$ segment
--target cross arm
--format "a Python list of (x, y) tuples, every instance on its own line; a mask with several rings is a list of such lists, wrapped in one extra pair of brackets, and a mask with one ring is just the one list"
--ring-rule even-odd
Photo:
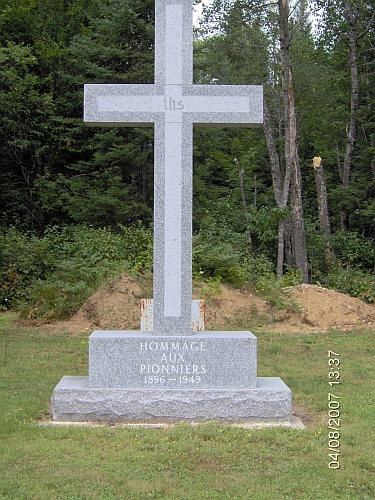
[(163, 109), (163, 87), (151, 84), (86, 84), (84, 87), (84, 123), (89, 126), (146, 127), (152, 127), (157, 118), (158, 113)]
[(184, 87), (184, 95), (186, 98), (187, 105), (184, 111), (184, 121), (189, 121), (193, 122), (195, 127), (260, 127), (263, 122), (263, 87), (259, 85), (192, 85)]

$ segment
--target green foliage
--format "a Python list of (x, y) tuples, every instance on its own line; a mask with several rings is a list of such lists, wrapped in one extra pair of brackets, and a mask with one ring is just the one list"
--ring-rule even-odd
[(243, 279), (241, 284), (249, 287), (255, 290), (258, 288), (262, 288), (260, 284), (263, 280), (271, 279), (273, 280), (275, 279), (274, 268), (272, 262), (268, 260), (266, 256), (262, 254), (258, 255), (253, 255), (249, 256), (244, 260), (243, 265), (240, 270)]
[(249, 219), (253, 237), (251, 243), (244, 229), (243, 214), (241, 210), (230, 210), (229, 200), (224, 199), (216, 202), (201, 220), (201, 226), (193, 241), (193, 276), (202, 278), (207, 281), (216, 279), (234, 286), (245, 286), (252, 289), (261, 294), (275, 306), (279, 308), (289, 307), (282, 291), (283, 287), (300, 284), (302, 278), (299, 271), (291, 268), (287, 269), (281, 279), (276, 279), (275, 266), (268, 254), (272, 257), (272, 253), (264, 251), (276, 242), (277, 234), (277, 222), (280, 215), (278, 209), (272, 210), (262, 209), (257, 211), (253, 207), (249, 212)]
[[(95, 276), (89, 276), (88, 280), (83, 281), (69, 282), (73, 279), (69, 275), (64, 277), (63, 281), (59, 280), (58, 276), (54, 276), (46, 280), (37, 280), (28, 288), (26, 300), (18, 302), (18, 307), (21, 313), (21, 318), (28, 319), (37, 319), (42, 321), (51, 320), (60, 320), (69, 317), (75, 313), (80, 305), (88, 298), (95, 289), (88, 286), (88, 281), (93, 281), (99, 277)], [(72, 261), (67, 263), (69, 270), (71, 265), (80, 265), (76, 262)], [(80, 270), (83, 272), (90, 270), (83, 265)], [(97, 281), (97, 285), (101, 282)]]
[[(222, 210), (222, 216), (219, 220), (208, 212), (202, 221), (200, 229), (193, 239), (193, 273), (201, 274), (205, 277), (216, 276), (220, 276), (222, 280), (231, 283), (238, 283), (238, 271), (242, 262), (249, 251), (247, 238), (245, 233), (237, 231), (233, 224), (233, 213)], [(226, 202), (225, 201), (221, 203), (223, 210)]]
[(277, 279), (274, 273), (267, 272), (262, 274), (256, 282), (254, 282), (254, 288), (257, 293), (270, 303), (271, 306), (278, 310), (283, 310), (297, 312), (300, 310), (293, 300), (290, 300), (288, 293), (285, 288), (298, 285), (302, 283), (302, 274), (300, 270), (292, 269), (288, 269), (280, 279)]
[(373, 273), (366, 272), (356, 267), (352, 267), (348, 265), (337, 264), (331, 271), (322, 277), (321, 283), (328, 288), (334, 289), (360, 299), (368, 303), (375, 303), (375, 277)]
[(0, 235), (0, 246), (2, 250), (2, 260), (0, 268), (0, 301), (2, 307), (19, 309), (25, 318), (59, 319), (67, 317), (74, 313), (80, 306), (107, 277), (120, 273), (123, 268), (133, 269), (135, 273), (152, 265), (152, 239), (150, 231), (139, 225), (133, 228), (122, 228), (124, 234), (117, 234), (107, 229), (96, 230), (85, 226), (69, 226), (63, 229), (56, 227), (47, 229), (42, 238), (28, 233), (22, 233), (13, 228)]
[(332, 239), (337, 260), (336, 264), (328, 273), (321, 276), (321, 279), (325, 286), (343, 291), (366, 302), (371, 303), (375, 303), (375, 249), (373, 240), (362, 237), (355, 232), (341, 231), (335, 233)]
[[(206, 9), (207, 17), (200, 30), (201, 38), (196, 41), (196, 58), (194, 76), (195, 82), (203, 84), (215, 83), (224, 84), (263, 84), (268, 78), (268, 53), (267, 49), (268, 41), (254, 12), (250, 16), (248, 10), (243, 8), (239, 2), (234, 2), (224, 15), (217, 14), (218, 5), (211, 6), (211, 13)], [(212, 23), (213, 17), (216, 17), (216, 22)]]
[(200, 286), (199, 293), (199, 297), (204, 300), (207, 304), (211, 303), (213, 298), (217, 297), (222, 295), (221, 280), (220, 276), (212, 276), (203, 281), (201, 276), (194, 276), (198, 282)]
[[(68, 314), (107, 275), (126, 262), (134, 272), (152, 269), (152, 232), (144, 227), (151, 223), (153, 204), (153, 133), (151, 129), (105, 128), (86, 128), (82, 122), (83, 83), (153, 83), (154, 57), (154, 0), (11, 0), (0, 0), (0, 158), (0, 226), (6, 236), (0, 235), (0, 298), (2, 307), (23, 307), (31, 315)], [(344, 2), (315, 1), (321, 9), (319, 26), (312, 36), (306, 1), (302, 0), (289, 14), (293, 35), (291, 54), (299, 128), (299, 153), (303, 177), (303, 198), (311, 279), (371, 300), (375, 253), (374, 120), (373, 23), (371, 2), (360, 2), (357, 21), (362, 35), (358, 40), (358, 54), (360, 86), (357, 142), (350, 187), (342, 188), (342, 167), (347, 143), (346, 129), (350, 112), (350, 72)], [(194, 246), (193, 272), (208, 279), (265, 290), (274, 287), (279, 213), (274, 200), (269, 156), (262, 128), (256, 129), (197, 129), (194, 133)], [(205, 8), (206, 16), (194, 45), (194, 82), (202, 84), (264, 84), (279, 155), (282, 161), (284, 126), (281, 103), (277, 11), (269, 2), (244, 2), (236, 0), (216, 0)], [(326, 244), (319, 233), (315, 184), (311, 160), (314, 155), (323, 157), (334, 246), (338, 267), (326, 261)], [(235, 158), (241, 164), (247, 209), (245, 218)], [(350, 211), (350, 232), (340, 232), (340, 210)], [(281, 283), (299, 282), (290, 269)], [(71, 227), (63, 231), (46, 227), (78, 225), (76, 235)], [(102, 226), (113, 229), (99, 239)], [(98, 234), (81, 226), (86, 224), (98, 229)]]
[(44, 1), (39, 2), (16, 0), (0, 9), (0, 118), (2, 167), (0, 171), (0, 224), (6, 227), (15, 224), (22, 229), (35, 230), (41, 235), (48, 225), (76, 223), (116, 228), (118, 223), (129, 224), (141, 219), (145, 223), (151, 219), (152, 195), (152, 134), (122, 129), (87, 129), (82, 123), (83, 83), (106, 81), (121, 83), (145, 83), (153, 78), (153, 56), (152, 49), (154, 5), (152, 1), (127, 0), (102, 2), (97, 0)]
[(325, 287), (341, 291), (372, 304), (375, 300), (375, 277), (374, 273), (375, 265), (375, 248), (372, 240), (362, 237), (355, 232), (343, 231), (338, 231), (333, 235), (330, 243), (334, 253), (335, 257), (328, 261), (325, 254), (326, 244), (312, 223), (308, 223), (308, 234), (310, 253), (311, 275), (312, 282), (317, 282)]
[(126, 256), (126, 258), (133, 272), (137, 273), (141, 271), (149, 271), (152, 269), (153, 259), (153, 238), (152, 231), (138, 223), (138, 225), (130, 227), (119, 225), (124, 243), (124, 249)]
[(365, 270), (375, 270), (375, 248), (374, 241), (370, 239), (362, 237), (356, 232), (344, 231), (338, 231), (333, 236), (332, 240), (336, 256), (345, 265), (356, 266)]

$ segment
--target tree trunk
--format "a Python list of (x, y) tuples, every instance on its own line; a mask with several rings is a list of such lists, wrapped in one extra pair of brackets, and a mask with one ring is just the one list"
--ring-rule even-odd
[(307, 251), (303, 214), (302, 193), (302, 179), (300, 166), (300, 162), (298, 154), (298, 137), (297, 120), (294, 99), (294, 91), (291, 68), (290, 66), (289, 75), (289, 89), (288, 93), (289, 99), (289, 110), (290, 128), (289, 126), (290, 138), (289, 145), (290, 149), (291, 171), (291, 184), (290, 203), (293, 215), (292, 215), (294, 235), (295, 257), (295, 262), (296, 268), (301, 270), (302, 274), (302, 279), (304, 283), (309, 283)]
[[(283, 180), (280, 165), (280, 161), (275, 141), (267, 104), (266, 99), (264, 101), (264, 121), (263, 125), (271, 163), (271, 168), (275, 200), (279, 209), (281, 210), (285, 209), (287, 205), (290, 185), (290, 169), (287, 169)], [(285, 218), (281, 217), (279, 222), (278, 237), (277, 275), (279, 279), (283, 275), (284, 253), (285, 243), (284, 245), (285, 231)]]
[[(373, 115), (372, 106), (372, 101), (370, 93), (371, 84), (370, 81), (370, 76), (368, 68), (368, 61), (366, 57), (364, 57), (364, 64), (366, 71), (366, 78), (367, 94), (367, 98), (369, 115), (371, 116)], [(370, 134), (370, 146), (372, 151), (375, 151), (375, 134), (372, 127), (372, 130)], [(371, 169), (373, 182), (375, 185), (375, 159), (374, 155), (372, 155), (371, 160)]]
[(239, 179), (241, 196), (246, 224), (246, 233), (248, 238), (250, 254), (251, 254), (252, 250), (252, 244), (250, 228), (250, 223), (248, 215), (247, 206), (244, 187), (243, 180), (243, 170), (237, 158), (235, 158), (234, 161), (236, 164), (238, 168)]
[(303, 283), (309, 283), (307, 251), (302, 204), (302, 182), (299, 161), (297, 165), (297, 158), (296, 157), (293, 163), (290, 202), (292, 212), (293, 232), (294, 246), (295, 264), (296, 268), (301, 270)]
[(279, 14), (280, 42), (282, 65), (282, 84), (283, 100), (285, 115), (285, 149), (286, 171), (291, 173), (291, 181), (290, 204), (292, 212), (293, 232), (293, 241), (295, 264), (296, 268), (301, 270), (303, 283), (308, 283), (308, 264), (302, 202), (302, 182), (299, 158), (298, 155), (298, 132), (297, 121), (294, 98), (294, 89), (290, 56), (290, 46), (291, 42), (290, 38), (288, 22), (288, 0), (278, 0)]
[(278, 233), (278, 249), (277, 270), (277, 277), (280, 279), (283, 274), (284, 255), (285, 249), (285, 218), (280, 218), (279, 222)]
[(295, 255), (293, 223), (290, 215), (284, 219), (284, 248), (286, 264), (292, 269), (295, 265)]
[[(263, 112), (263, 127), (265, 135), (266, 141), (271, 163), (271, 169), (273, 185), (274, 194), (276, 202), (278, 207), (281, 208), (283, 204), (283, 183), (278, 152), (274, 138), (274, 135), (272, 127), (267, 103), (266, 99), (264, 99)], [(289, 185), (288, 190), (289, 192)]]
[[(350, 184), (351, 173), (353, 157), (357, 138), (357, 114), (359, 103), (359, 80), (358, 73), (357, 50), (357, 14), (353, 12), (351, 0), (346, 0), (345, 5), (345, 16), (349, 26), (349, 51), (351, 82), (351, 99), (350, 120), (348, 129), (345, 155), (343, 168), (342, 185), (345, 189), (349, 188)], [(341, 212), (341, 230), (349, 230), (349, 213), (346, 209)]]
[(334, 257), (333, 251), (331, 247), (331, 231), (328, 207), (326, 184), (323, 165), (320, 157), (314, 157), (313, 164), (316, 185), (317, 187), (317, 196), (320, 226), (322, 237), (325, 243), (325, 252), (327, 264), (331, 264)]

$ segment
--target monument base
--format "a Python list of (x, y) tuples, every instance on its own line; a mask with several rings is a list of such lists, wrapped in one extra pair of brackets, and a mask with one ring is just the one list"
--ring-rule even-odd
[(223, 423), (257, 422), (287, 424), (291, 422), (292, 402), (292, 395), (290, 390), (280, 378), (257, 378), (257, 387), (250, 389), (162, 389), (158, 390), (141, 389), (97, 388), (89, 387), (89, 377), (65, 376), (56, 387), (51, 400), (53, 421), (66, 422), (147, 423), (201, 422), (214, 420)]
[(188, 389), (251, 389), (257, 387), (257, 338), (250, 332), (226, 332), (220, 331), (210, 332), (202, 331), (183, 336), (177, 335), (159, 336), (150, 331), (106, 331), (98, 330), (91, 334), (89, 340), (89, 387), (94, 388), (147, 389), (151, 390), (168, 389), (184, 390)]

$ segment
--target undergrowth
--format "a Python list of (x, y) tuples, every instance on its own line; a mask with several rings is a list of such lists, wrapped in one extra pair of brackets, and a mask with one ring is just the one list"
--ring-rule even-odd
[[(139, 224), (131, 227), (119, 226), (117, 233), (107, 229), (96, 229), (85, 226), (52, 227), (47, 229), (42, 237), (26, 232), (21, 232), (13, 227), (0, 234), (0, 308), (18, 311), (24, 319), (61, 320), (74, 314), (88, 297), (107, 279), (125, 272), (136, 278), (144, 276), (147, 283), (151, 283), (153, 256), (152, 230)], [(221, 245), (212, 235), (205, 240), (201, 232), (193, 238), (193, 276), (198, 284), (200, 297), (208, 301), (220, 295), (221, 284), (226, 283), (236, 287), (245, 287), (252, 290), (266, 300), (277, 310), (297, 310), (290, 299), (283, 288), (301, 284), (301, 273), (293, 269), (287, 269), (281, 280), (276, 278), (274, 264), (263, 254), (249, 256), (247, 247), (229, 235), (227, 243)], [(340, 261), (325, 273), (313, 275), (320, 285), (342, 291), (370, 303), (375, 302), (375, 278), (372, 273), (360, 269), (357, 263)]]
[(121, 228), (123, 232), (115, 233), (106, 229), (99, 230), (83, 226), (70, 226), (62, 229), (57, 227), (49, 228), (41, 238), (28, 233), (22, 233), (12, 228), (5, 234), (0, 235), (1, 256), (0, 267), (0, 303), (2, 308), (19, 310), (22, 318), (63, 319), (73, 314), (88, 297), (107, 279), (124, 271), (144, 269), (152, 262), (152, 237), (150, 231), (139, 226), (132, 228)]

